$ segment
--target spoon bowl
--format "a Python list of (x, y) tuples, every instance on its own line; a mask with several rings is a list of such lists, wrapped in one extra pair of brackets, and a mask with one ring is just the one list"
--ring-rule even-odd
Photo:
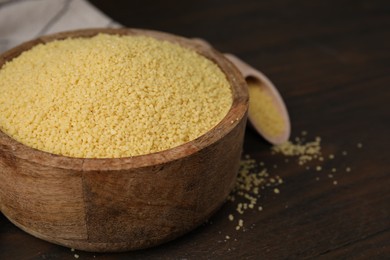
[[(224, 54), (226, 58), (230, 60), (239, 70), (247, 82), (249, 88), (259, 88), (270, 101), (270, 111), (274, 110), (276, 112), (271, 115), (276, 115), (273, 121), (271, 117), (270, 123), (274, 123), (279, 124), (277, 128), (271, 128), (264, 123), (265, 120), (263, 120), (258, 116), (262, 116), (250, 109), (249, 108), (248, 117), (250, 122), (259, 134), (270, 143), (276, 145), (284, 143), (289, 139), (291, 131), (291, 125), (289, 115), (285, 104), (280, 94), (274, 84), (270, 80), (269, 78), (262, 73), (244, 62), (232, 54)], [(250, 107), (258, 102), (263, 102), (263, 100), (256, 100), (255, 97), (250, 95)], [(275, 129), (278, 131), (269, 131)]]
[[(252, 67), (237, 57), (232, 54), (225, 53), (224, 55), (229, 61), (233, 63), (243, 76), (247, 84), (249, 89), (254, 88), (255, 91), (249, 91), (250, 98), (249, 105), (248, 118), (251, 124), (254, 128), (265, 140), (274, 145), (278, 145), (288, 141), (291, 131), (291, 123), (286, 105), (277, 89), (270, 79), (261, 72)], [(199, 38), (193, 38), (193, 41), (198, 44), (211, 48), (211, 45), (203, 39)], [(267, 101), (268, 109), (261, 105), (261, 103)], [(261, 95), (250, 95), (253, 94), (261, 92)], [(257, 110), (259, 103), (261, 109)], [(258, 97), (261, 97), (261, 101)]]

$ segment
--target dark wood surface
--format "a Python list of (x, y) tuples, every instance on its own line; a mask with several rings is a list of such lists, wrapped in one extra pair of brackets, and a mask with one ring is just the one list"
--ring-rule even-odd
[[(308, 170), (296, 163), (292, 157), (287, 163), (284, 156), (272, 155), (269, 146), (248, 127), (246, 134), (244, 152), (259, 162), (279, 166), (271, 172), (281, 176), (285, 182), (279, 187), (280, 195), (268, 189), (263, 191), (258, 204), (263, 206), (263, 211), (247, 211), (241, 217), (249, 228), (244, 232), (235, 230), (235, 225), (226, 218), (234, 210), (235, 203), (227, 202), (208, 222), (187, 235), (166, 244), (146, 250), (115, 254), (100, 254), (77, 252), (39, 240), (18, 229), (1, 215), (0, 220), (0, 259), (74, 259), (74, 253), (81, 259), (267, 259), (322, 257), (330, 259), (384, 259), (390, 257), (390, 175), (389, 158), (390, 108), (390, 3), (386, 1), (289, 1), (285, 0), (265, 1), (250, 0), (234, 1), (174, 1), (114, 1), (92, 0), (95, 5), (124, 26), (160, 30), (188, 37), (203, 37), (222, 52), (231, 52), (265, 73), (279, 89), (287, 104), (292, 121), (292, 138), (299, 136), (303, 130), (308, 132), (307, 138), (321, 137), (324, 157), (323, 170), (318, 172), (312, 167)], [(338, 169), (333, 178), (328, 177), (332, 168)], [(335, 154), (335, 160), (327, 160), (329, 154)], [(225, 235), (232, 237), (225, 242)], [(362, 149), (357, 147), (358, 142), (362, 144)], [(344, 170), (350, 166), (350, 173)]]

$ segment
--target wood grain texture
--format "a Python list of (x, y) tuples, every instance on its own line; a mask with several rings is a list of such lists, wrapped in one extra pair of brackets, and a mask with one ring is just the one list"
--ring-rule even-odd
[[(259, 202), (264, 210), (260, 212), (249, 212), (241, 217), (246, 225), (256, 225), (246, 232), (237, 232), (227, 216), (235, 211), (235, 203), (226, 203), (210, 219), (208, 223), (181, 237), (163, 245), (145, 250), (113, 254), (96, 254), (77, 251), (73, 253), (67, 248), (51, 244), (35, 238), (20, 230), (7, 220), (4, 216), (0, 216), (0, 259), (71, 259), (76, 252), (83, 259), (276, 259), (306, 258), (339, 259), (388, 259), (390, 254), (390, 209), (389, 126), (390, 74), (390, 5), (387, 0), (357, 1), (348, 0), (315, 2), (307, 0), (292, 1), (282, 0), (267, 1), (239, 0), (218, 1), (214, 0), (182, 1), (172, 0), (160, 1), (115, 1), (91, 0), (102, 10), (114, 19), (126, 26), (166, 31), (191, 38), (196, 37), (204, 38), (220, 51), (234, 54), (267, 75), (278, 88), (287, 104), (292, 122), (292, 137), (299, 136), (303, 130), (308, 132), (307, 138), (322, 137), (322, 150), (325, 155), (334, 154), (335, 160), (325, 160), (322, 173), (299, 166), (291, 157), (287, 164), (283, 156), (271, 156), (268, 143), (261, 140), (251, 128), (247, 128), (245, 133), (244, 152), (259, 162), (264, 161), (271, 171), (273, 163), (279, 166), (272, 171), (285, 179), (278, 195), (263, 190)], [(326, 176), (333, 167), (338, 170), (332, 180)], [(225, 235), (231, 235), (231, 240), (224, 242)], [(351, 173), (344, 170), (346, 166), (351, 166)], [(356, 147), (357, 143), (363, 143), (361, 150)], [(347, 156), (341, 155), (344, 150), (348, 152)], [(337, 186), (331, 183), (337, 179)]]
[(45, 36), (9, 51), (2, 56), (4, 60), (10, 60), (35, 44), (71, 37), (90, 37), (101, 32), (124, 35), (148, 35), (158, 39), (171, 41), (198, 52), (216, 63), (226, 75), (232, 87), (233, 101), (232, 108), (221, 122), (205, 134), (194, 140), (175, 148), (153, 154), (115, 159), (88, 159), (59, 156), (29, 148), (0, 132), (0, 206), (2, 213), (16, 225), (31, 234), (51, 242), (87, 251), (120, 251), (154, 246), (173, 239), (191, 230), (202, 223), (221, 206), (232, 189), (237, 175), (244, 137), (248, 96), (244, 80), (236, 68), (220, 54), (209, 47), (200, 45), (184, 38), (152, 31), (125, 29), (90, 29)]

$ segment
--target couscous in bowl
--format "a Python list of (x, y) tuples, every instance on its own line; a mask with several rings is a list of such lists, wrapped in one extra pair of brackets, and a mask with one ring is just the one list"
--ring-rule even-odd
[(173, 239), (191, 230), (209, 218), (223, 203), (234, 185), (238, 170), (246, 123), (246, 117), (248, 106), (248, 95), (245, 82), (238, 70), (217, 51), (188, 39), (160, 32), (130, 29), (91, 29), (56, 34), (39, 38), (16, 47), (0, 56), (0, 66), (39, 44), (68, 38), (83, 37), (89, 38), (101, 33), (116, 35), (142, 35), (174, 43), (192, 50), (218, 65), (229, 83), (232, 95), (232, 104), (224, 118), (207, 132), (192, 140), (168, 149), (147, 154), (116, 158), (82, 158), (60, 155), (35, 149), (12, 138), (4, 132), (0, 132), (0, 205), (2, 213), (16, 225), (30, 234), (51, 242), (81, 250), (101, 252), (110, 251), (123, 251), (151, 247)]

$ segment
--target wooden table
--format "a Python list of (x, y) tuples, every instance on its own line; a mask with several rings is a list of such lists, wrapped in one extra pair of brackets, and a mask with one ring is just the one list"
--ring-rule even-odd
[[(259, 163), (264, 162), (272, 175), (279, 175), (285, 182), (278, 187), (280, 194), (275, 193), (270, 187), (262, 190), (258, 203), (264, 210), (249, 210), (240, 216), (236, 211), (237, 202), (227, 202), (207, 223), (181, 238), (152, 249), (116, 254), (101, 254), (77, 252), (36, 239), (17, 228), (0, 214), (0, 259), (74, 259), (77, 255), (81, 259), (203, 259), (254, 259), (323, 257), (332, 259), (337, 258), (379, 259), (390, 257), (390, 171), (389, 163), (390, 127), (390, 7), (389, 1), (354, 1), (350, 0), (330, 1), (291, 1), (283, 0), (267, 1), (245, 0), (217, 1), (213, 0), (183, 1), (172, 0), (158, 1), (113, 1), (93, 0), (94, 4), (114, 19), (125, 26), (160, 30), (188, 37), (201, 37), (206, 39), (222, 52), (231, 52), (265, 73), (279, 89), (287, 104), (292, 121), (292, 140), (306, 130), (306, 139), (311, 140), (318, 136), (322, 139), (321, 145), (324, 160), (309, 163), (303, 166), (298, 164), (295, 158), (271, 154), (269, 145), (248, 128), (246, 134), (244, 153), (249, 155)], [(235, 231), (236, 223), (227, 218), (232, 213), (244, 220), (246, 231)], [(321, 166), (322, 170), (317, 172), (316, 166)], [(330, 159), (331, 153), (336, 158)]]

